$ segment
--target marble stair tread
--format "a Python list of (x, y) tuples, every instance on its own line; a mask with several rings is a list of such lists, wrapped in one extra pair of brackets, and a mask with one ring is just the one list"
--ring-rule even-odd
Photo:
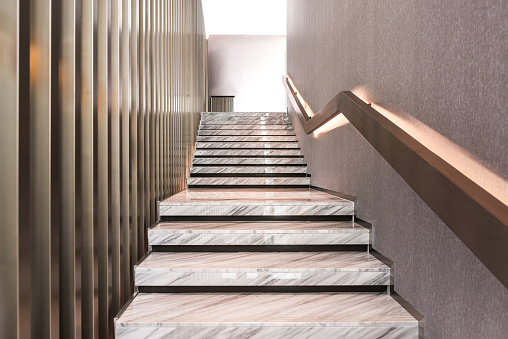
[(310, 177), (190, 177), (186, 179), (188, 187), (195, 186), (213, 185), (222, 186), (244, 186), (285, 185), (301, 185), (310, 186)]
[(223, 116), (227, 117), (234, 116), (266, 116), (264, 117), (273, 116), (287, 116), (286, 112), (202, 112), (201, 115), (203, 117), (208, 117), (217, 116), (215, 117)]
[(199, 165), (215, 165), (219, 166), (244, 165), (260, 166), (269, 165), (276, 165), (280, 166), (285, 165), (304, 165), (304, 158), (286, 158), (282, 157), (278, 158), (252, 158), (234, 157), (232, 158), (195, 158), (191, 161), (194, 166)]
[(223, 189), (219, 190), (203, 189), (187, 189), (164, 200), (159, 203), (160, 216), (290, 216), (341, 216), (354, 214), (354, 202), (315, 190), (299, 188), (285, 189), (273, 189), (262, 188), (258, 189)]
[(332, 286), (391, 285), (391, 275), (390, 268), (367, 252), (328, 252), (165, 252), (153, 252), (146, 256), (142, 262), (135, 266), (135, 286)]
[(289, 130), (293, 131), (291, 124), (281, 125), (269, 125), (251, 124), (247, 125), (229, 124), (230, 125), (224, 124), (218, 124), (214, 125), (210, 124), (202, 125), (200, 127), (201, 130)]
[(201, 119), (200, 122), (201, 125), (206, 124), (278, 124), (288, 124), (290, 120), (286, 117), (265, 117), (261, 116), (255, 117), (247, 117), (234, 116), (230, 117), (206, 117)]
[(284, 112), (203, 112), (201, 113), (201, 117), (202, 119), (211, 118), (217, 118), (222, 117), (226, 118), (231, 117), (282, 117), (287, 117), (287, 114)]
[(213, 166), (199, 167), (192, 166), (190, 169), (190, 174), (257, 174), (289, 174), (287, 173), (296, 174), (307, 174), (307, 167), (302, 166), (298, 166), (260, 167), (232, 166), (228, 167), (218, 166)]
[(291, 338), (368, 338), (418, 338), (418, 321), (405, 309), (387, 294), (367, 293), (308, 293), (290, 294), (260, 293), (226, 294), (159, 294), (139, 293), (119, 316), (115, 321), (115, 334), (117, 339), (132, 338), (167, 337), (200, 339), (209, 338), (249, 338), (253, 339), (268, 338), (274, 339)]
[(231, 150), (226, 149), (224, 150), (219, 149), (209, 150), (203, 149), (199, 149), (194, 152), (194, 157), (215, 157), (213, 156), (222, 157), (283, 157), (287, 156), (294, 157), (302, 157), (300, 150), (286, 149), (288, 150), (253, 150), (249, 149)]
[(298, 142), (199, 142), (199, 140), (196, 144), (196, 149), (206, 149), (210, 148), (227, 149), (227, 148), (232, 149), (246, 148), (255, 149), (269, 149), (273, 148), (284, 149), (299, 149)]
[(223, 129), (215, 130), (207, 129), (203, 130), (203, 129), (199, 131), (199, 135), (204, 136), (211, 136), (216, 135), (220, 136), (249, 135), (254, 135), (252, 136), (258, 135), (262, 136), (271, 135), (285, 135), (294, 136), (295, 134), (293, 130), (285, 129), (280, 129), (262, 130), (256, 129), (252, 130), (238, 129)]
[(297, 142), (296, 136), (198, 136), (196, 141), (209, 142)]
[(264, 120), (246, 119), (211, 119), (207, 120), (201, 120), (200, 126), (215, 125), (267, 125), (284, 126), (290, 124), (289, 120), (281, 119), (268, 119)]
[(148, 244), (153, 245), (367, 245), (371, 243), (369, 230), (351, 221), (337, 221), (335, 222), (251, 222), (247, 223), (237, 222), (187, 222), (183, 223), (173, 222), (162, 222), (148, 230)]

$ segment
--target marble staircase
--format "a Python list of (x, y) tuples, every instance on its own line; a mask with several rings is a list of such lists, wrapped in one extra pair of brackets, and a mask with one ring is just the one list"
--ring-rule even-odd
[(115, 319), (115, 338), (274, 338), (423, 338), (422, 316), (393, 292), (393, 263), (371, 249), (371, 230), (354, 221), (354, 202), (333, 194), (310, 188), (310, 179), (293, 130), (284, 113), (202, 113), (202, 120), (187, 189), (159, 203), (159, 222), (148, 231), (149, 251), (134, 268), (136, 293)]

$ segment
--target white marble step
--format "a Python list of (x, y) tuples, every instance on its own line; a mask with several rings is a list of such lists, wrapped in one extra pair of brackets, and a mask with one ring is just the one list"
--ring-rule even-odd
[(275, 148), (280, 149), (299, 149), (299, 146), (297, 142), (199, 142), (199, 140), (196, 144), (196, 149), (211, 148), (215, 148), (222, 149), (226, 148), (233, 149), (243, 148), (258, 149), (271, 149)]
[(201, 114), (201, 118), (220, 117), (287, 117), (287, 116), (286, 112), (202, 112)]
[(300, 165), (304, 164), (304, 158), (286, 158), (282, 157), (278, 158), (249, 158), (235, 157), (233, 158), (195, 158), (191, 161), (193, 165), (215, 165), (219, 166), (244, 165), (251, 165), (255, 166), (266, 165)]
[(198, 136), (196, 141), (209, 142), (297, 142), (296, 136), (245, 136)]
[(219, 118), (201, 119), (200, 126), (211, 125), (285, 125), (290, 124), (289, 120), (285, 118), (236, 118), (230, 117), (232, 118)]
[(159, 209), (160, 216), (259, 216), (263, 217), (278, 216), (341, 216), (354, 214), (354, 202), (315, 190), (295, 188), (291, 189), (222, 189), (218, 190), (204, 189), (188, 189), (174, 195), (160, 202)]
[(230, 167), (216, 166), (211, 166), (199, 167), (192, 166), (190, 169), (190, 174), (250, 174), (254, 175), (259, 174), (307, 174), (307, 167), (303, 166), (291, 166), (269, 167), (237, 166), (239, 167), (228, 166)]
[(188, 187), (197, 186), (284, 186), (288, 185), (293, 186), (310, 186), (310, 177), (190, 177), (186, 179)]
[(200, 130), (268, 130), (266, 131), (273, 130), (288, 130), (293, 131), (291, 124), (285, 125), (266, 125), (254, 124), (246, 125), (228, 124), (230, 125), (222, 124), (217, 124), (213, 125), (211, 124), (208, 124), (200, 126)]
[(199, 149), (194, 152), (194, 156), (201, 157), (205, 156), (210, 157), (215, 157), (213, 156), (222, 157), (271, 157), (298, 156), (302, 156), (300, 150), (286, 149), (288, 150), (252, 150), (248, 149), (232, 150), (219, 150), (221, 149), (207, 150)]
[(236, 222), (188, 222), (184, 223), (170, 222), (162, 222), (148, 230), (148, 242), (150, 246), (159, 245), (289, 245), (369, 245), (371, 241), (369, 230), (351, 221), (340, 221), (338, 222), (252, 222), (248, 223)]
[(360, 338), (364, 339), (385, 338), (418, 338), (420, 323), (388, 294), (362, 293), (340, 293), (256, 294), (252, 293), (238, 294), (159, 294), (137, 294), (130, 304), (115, 320), (115, 339), (176, 338), (209, 339), (243, 338), (256, 339), (288, 339)]
[(254, 130), (238, 129), (230, 129), (232, 130), (224, 129), (216, 130), (204, 129), (199, 130), (199, 135), (203, 136), (220, 135), (218, 136), (225, 135), (223, 136), (244, 135), (244, 136), (251, 135), (259, 135), (263, 136), (270, 135), (295, 135), (294, 131), (289, 129), (273, 130), (275, 129), (268, 130), (252, 129)]
[(152, 252), (141, 262), (135, 266), (135, 286), (142, 286), (353, 286), (392, 285), (391, 271), (389, 267), (367, 252), (356, 252), (342, 251), (336, 252), (329, 251), (325, 252)]

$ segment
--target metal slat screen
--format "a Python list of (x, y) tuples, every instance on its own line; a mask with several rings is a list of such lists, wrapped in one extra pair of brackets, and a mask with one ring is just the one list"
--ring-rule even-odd
[(0, 242), (0, 338), (113, 338), (113, 318), (133, 293), (133, 267), (147, 250), (146, 229), (156, 222), (157, 202), (186, 188), (186, 176), (199, 126), (200, 112), (207, 111), (207, 46), (201, 0), (1, 0), (0, 5), (0, 98), (1, 105), (0, 144), (1, 233)]

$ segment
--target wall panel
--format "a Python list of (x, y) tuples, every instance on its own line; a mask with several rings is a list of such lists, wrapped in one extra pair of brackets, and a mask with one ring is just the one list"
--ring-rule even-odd
[[(200, 0), (162, 0), (29, 0), (21, 11), (19, 0), (0, 1), (0, 93), (2, 123), (0, 127), (0, 176), (2, 228), (0, 243), (0, 268), (4, 274), (0, 282), (0, 337), (63, 338), (113, 338), (113, 317), (133, 293), (133, 266), (147, 250), (146, 232), (157, 220), (157, 202), (186, 187), (186, 167), (189, 163), (195, 139), (199, 112), (206, 110), (206, 77), (205, 32)], [(28, 222), (22, 234), (30, 238), (29, 254), (21, 253), (19, 248), (27, 248), (28, 240), (20, 237), (20, 218)], [(20, 183), (26, 192), (20, 209)], [(27, 108), (27, 113), (20, 114), (20, 105)], [(26, 51), (26, 64), (22, 54), (19, 50)], [(21, 161), (27, 173), (19, 169)], [(20, 140), (26, 147), (19, 148)]]

